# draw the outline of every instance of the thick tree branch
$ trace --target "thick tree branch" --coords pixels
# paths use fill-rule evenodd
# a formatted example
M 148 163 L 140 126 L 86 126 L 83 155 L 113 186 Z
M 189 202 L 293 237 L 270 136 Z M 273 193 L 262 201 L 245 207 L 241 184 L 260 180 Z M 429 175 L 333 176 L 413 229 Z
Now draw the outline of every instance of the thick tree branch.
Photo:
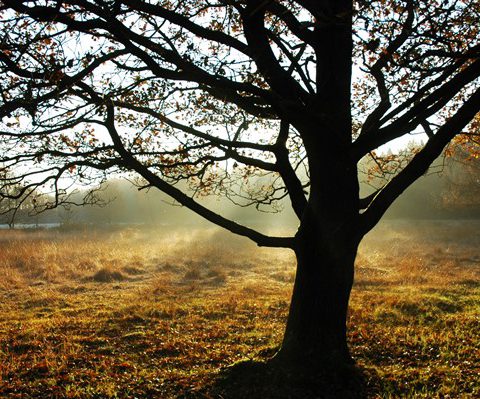
M 116 129 L 114 115 L 114 107 L 112 103 L 106 104 L 107 112 L 106 126 L 113 141 L 116 150 L 122 158 L 122 165 L 127 168 L 135 171 L 152 185 L 171 197 L 179 203 L 211 222 L 236 234 L 250 238 L 260 246 L 293 248 L 294 244 L 294 237 L 275 237 L 267 236 L 248 227 L 239 224 L 223 217 L 200 204 L 177 188 L 169 184 L 153 173 L 144 165 L 134 158 L 130 152 L 126 150 Z
M 266 9 L 263 4 L 259 5 L 257 1 L 248 1 L 246 9 L 242 12 L 242 18 L 244 26 L 244 31 L 247 42 L 252 51 L 253 57 L 257 66 L 274 92 L 276 93 L 293 104 L 297 103 L 296 108 L 309 102 L 310 96 L 279 64 L 270 46 L 267 32 L 264 23 Z
M 276 165 L 288 191 L 293 209 L 300 221 L 302 219 L 307 203 L 307 202 L 302 184 L 291 165 L 289 158 L 289 152 L 287 148 L 287 143 L 289 131 L 289 123 L 282 120 L 279 133 L 274 152 L 277 159 Z
M 291 64 L 287 72 L 289 74 L 295 71 L 299 76 L 303 84 L 311 95 L 315 94 L 312 84 L 313 82 L 307 76 L 299 62 L 300 59 L 305 51 L 306 45 L 301 46 L 299 50 L 297 55 L 294 56 L 286 47 L 278 36 L 272 33 L 269 33 L 269 36 L 274 43 L 279 47 L 289 60 Z
M 379 190 L 377 190 L 365 197 L 359 199 L 359 210 L 363 210 L 368 208 L 372 202 L 381 190 L 380 188 Z
M 480 59 L 478 59 L 440 87 L 418 102 L 391 124 L 363 136 L 356 140 L 352 147 L 354 156 L 359 159 L 364 155 L 374 149 L 394 139 L 402 136 L 412 131 L 426 119 L 436 113 L 455 97 L 459 91 L 467 85 L 480 77 Z
M 285 23 L 292 33 L 296 36 L 306 44 L 313 45 L 315 41 L 315 37 L 313 33 L 308 28 L 308 27 L 301 23 L 295 16 L 287 7 L 280 3 L 275 1 L 269 1 L 265 4 L 267 11 L 273 14 L 279 18 Z
M 417 153 L 410 163 L 381 190 L 375 197 L 366 211 L 360 217 L 361 228 L 365 233 L 371 229 L 380 219 L 388 208 L 401 194 L 406 189 L 416 180 L 426 172 L 431 164 L 442 152 L 444 148 L 456 135 L 461 133 L 462 129 L 471 121 L 480 110 L 480 89 L 478 89 L 442 127 L 437 132 L 427 143 L 421 151 Z

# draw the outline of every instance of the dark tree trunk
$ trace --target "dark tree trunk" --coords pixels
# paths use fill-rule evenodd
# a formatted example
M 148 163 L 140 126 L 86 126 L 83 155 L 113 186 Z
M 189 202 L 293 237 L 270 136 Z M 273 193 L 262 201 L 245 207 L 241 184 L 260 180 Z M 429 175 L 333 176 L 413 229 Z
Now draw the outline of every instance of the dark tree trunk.
M 284 339 L 278 357 L 290 364 L 299 364 L 313 369 L 346 365 L 352 363 L 347 344 L 346 327 L 348 304 L 354 276 L 354 263 L 359 243 L 362 237 L 358 228 L 358 184 L 356 166 L 348 158 L 333 160 L 329 163 L 317 165 L 318 156 L 310 165 L 312 183 L 309 202 L 296 237 L 295 251 L 297 260 L 297 271 Z M 328 167 L 334 165 L 335 173 Z
M 351 363 L 346 336 L 346 323 L 349 298 L 353 282 L 354 264 L 358 243 L 353 240 L 339 241 L 326 237 L 320 237 L 313 231 L 302 230 L 298 237 L 298 246 L 295 250 L 298 264 L 292 299 L 284 338 L 279 357 L 284 359 L 291 363 L 298 363 L 310 367 L 322 367 L 327 364 L 331 367 L 344 364 Z M 332 232 L 332 238 L 336 235 Z
M 346 337 L 346 322 L 349 298 L 353 282 L 354 263 L 361 236 L 358 232 L 359 188 L 356 161 L 349 152 L 352 139 L 352 121 L 351 112 L 352 38 L 351 23 L 353 2 L 348 0 L 329 0 L 320 2 L 310 2 L 323 18 L 331 18 L 338 23 L 318 24 L 315 28 L 316 42 L 315 48 L 317 63 L 317 100 L 311 104 L 310 113 L 290 115 L 290 119 L 301 135 L 308 156 L 310 185 L 308 204 L 301 218 L 301 224 L 296 237 L 295 249 L 297 261 L 297 270 L 292 299 L 283 344 L 277 357 L 287 363 L 322 369 L 351 363 Z M 337 18 L 344 19 L 340 24 Z

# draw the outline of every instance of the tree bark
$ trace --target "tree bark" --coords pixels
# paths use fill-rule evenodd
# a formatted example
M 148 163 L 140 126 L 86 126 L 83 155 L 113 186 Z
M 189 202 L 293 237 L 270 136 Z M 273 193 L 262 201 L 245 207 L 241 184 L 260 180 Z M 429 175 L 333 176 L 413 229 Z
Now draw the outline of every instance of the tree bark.
M 359 240 L 352 234 L 347 235 L 339 230 L 333 231 L 329 235 L 319 234 L 317 229 L 310 223 L 303 227 L 297 235 L 297 245 L 295 249 L 297 260 L 297 271 L 286 329 L 282 346 L 277 357 L 284 360 L 291 365 L 298 365 L 315 369 L 328 367 L 333 368 L 353 363 L 347 346 L 346 323 L 349 298 L 353 282 L 354 270 L 354 261 L 356 256 Z

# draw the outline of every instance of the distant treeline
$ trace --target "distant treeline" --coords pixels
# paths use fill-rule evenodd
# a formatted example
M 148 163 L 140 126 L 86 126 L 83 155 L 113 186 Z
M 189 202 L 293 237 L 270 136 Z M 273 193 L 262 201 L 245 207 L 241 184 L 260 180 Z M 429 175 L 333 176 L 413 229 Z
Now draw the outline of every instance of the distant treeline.
M 203 219 L 183 207 L 172 205 L 173 201 L 156 189 L 146 190 L 139 190 L 126 180 L 113 179 L 104 184 L 99 194 L 104 206 L 72 206 L 65 208 L 61 207 L 32 217 L 27 206 L 16 214 L 15 222 L 31 224 L 57 223 L 65 225 L 82 224 L 195 224 L 204 223 Z M 439 162 L 430 173 L 421 178 L 396 201 L 386 214 L 385 218 L 426 219 L 471 219 L 480 218 L 480 162 L 476 160 L 466 160 L 466 156 Z M 253 207 L 244 208 L 236 206 L 225 199 L 217 198 L 201 199 L 206 205 L 231 219 L 249 224 L 264 224 L 270 226 L 295 226 L 297 222 L 287 203 L 282 207 L 286 210 L 279 213 L 269 213 L 259 212 Z M 373 190 L 370 184 L 362 184 L 361 192 L 367 193 Z M 1 224 L 9 223 L 9 215 L 2 215 L 0 219 Z M 76 195 L 81 198 L 82 192 Z M 381 184 L 377 179 L 376 184 Z
M 386 213 L 385 218 L 426 219 L 480 219 L 480 160 L 464 152 L 458 151 L 454 157 L 438 159 L 425 176 L 419 179 L 409 188 L 405 191 Z

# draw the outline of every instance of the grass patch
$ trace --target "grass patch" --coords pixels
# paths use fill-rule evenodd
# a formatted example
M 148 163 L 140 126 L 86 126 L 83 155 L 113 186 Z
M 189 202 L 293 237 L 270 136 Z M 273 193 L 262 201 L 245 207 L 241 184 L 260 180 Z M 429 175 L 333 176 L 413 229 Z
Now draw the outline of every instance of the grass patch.
M 337 393 L 319 392 L 314 384 L 299 377 L 297 383 L 287 383 L 285 376 L 251 361 L 264 361 L 273 355 L 281 341 L 289 304 L 294 274 L 294 257 L 289 251 L 258 248 L 246 241 L 212 231 L 156 232 L 123 230 L 81 232 L 39 231 L 0 231 L 0 269 L 4 278 L 0 279 L 0 397 L 91 398 L 149 398 L 320 397 Z M 480 327 L 480 278 L 478 224 L 417 224 L 416 228 L 403 224 L 383 224 L 361 247 L 357 263 L 357 280 L 352 295 L 349 317 L 349 339 L 352 352 L 362 372 L 365 398 L 480 398 Z M 228 371 L 231 364 L 255 364 L 232 377 Z
M 96 282 L 100 282 L 107 283 L 117 281 L 123 281 L 127 279 L 127 277 L 122 272 L 117 270 L 113 270 L 109 268 L 102 268 L 96 272 L 92 277 L 92 280 Z

